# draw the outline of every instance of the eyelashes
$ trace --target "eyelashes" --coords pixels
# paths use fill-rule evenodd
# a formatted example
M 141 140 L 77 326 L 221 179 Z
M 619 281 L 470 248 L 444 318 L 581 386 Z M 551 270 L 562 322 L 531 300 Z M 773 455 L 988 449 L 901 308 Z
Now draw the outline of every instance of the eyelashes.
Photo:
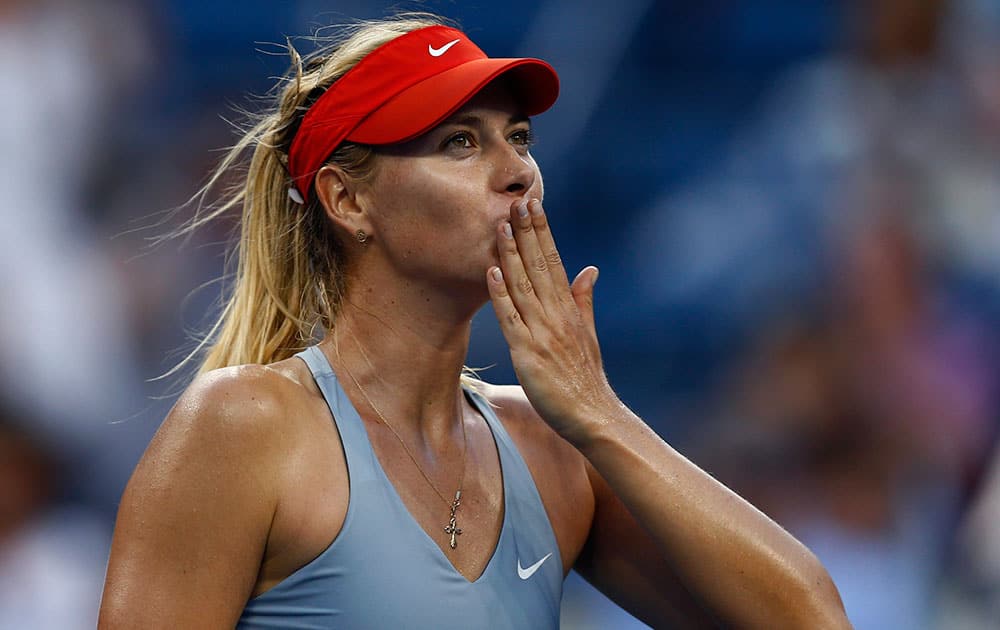
M 537 143 L 537 136 L 533 129 L 529 128 L 516 131 L 509 138 L 513 143 L 526 148 L 530 148 Z

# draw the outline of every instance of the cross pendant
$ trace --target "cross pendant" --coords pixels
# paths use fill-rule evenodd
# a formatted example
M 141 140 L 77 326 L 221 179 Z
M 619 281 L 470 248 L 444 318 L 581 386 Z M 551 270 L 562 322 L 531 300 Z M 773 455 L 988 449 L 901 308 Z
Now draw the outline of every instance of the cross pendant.
M 449 525 L 444 528 L 444 531 L 450 535 L 450 546 L 452 549 L 456 549 L 457 543 L 456 536 L 462 534 L 462 529 L 456 526 L 456 521 L 455 516 L 451 517 Z
M 445 533 L 450 534 L 450 548 L 455 549 L 457 545 L 456 536 L 461 535 L 463 530 L 457 527 L 456 514 L 457 510 L 460 505 L 461 490 L 457 490 L 455 499 L 451 505 L 449 525 L 444 528 Z

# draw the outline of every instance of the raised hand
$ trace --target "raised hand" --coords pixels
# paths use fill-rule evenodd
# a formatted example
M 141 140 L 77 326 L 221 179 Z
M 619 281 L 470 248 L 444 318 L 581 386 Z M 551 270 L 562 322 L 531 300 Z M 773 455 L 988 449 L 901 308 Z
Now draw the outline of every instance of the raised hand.
M 500 267 L 492 267 L 487 271 L 489 291 L 496 315 L 509 346 L 515 372 L 531 404 L 544 420 L 570 442 L 585 439 L 589 430 L 621 409 L 621 403 L 609 385 L 603 367 L 593 316 L 593 290 L 598 274 L 597 267 L 584 267 L 570 286 L 540 200 L 516 201 L 511 207 L 510 220 L 498 226 L 497 237 Z

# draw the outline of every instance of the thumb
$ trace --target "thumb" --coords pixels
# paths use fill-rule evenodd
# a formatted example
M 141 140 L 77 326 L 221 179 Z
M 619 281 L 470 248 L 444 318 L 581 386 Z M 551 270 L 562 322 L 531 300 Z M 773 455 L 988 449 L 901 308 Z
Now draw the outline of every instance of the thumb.
M 571 293 L 578 308 L 581 316 L 590 330 L 590 332 L 596 336 L 596 331 L 594 319 L 593 301 L 594 287 L 599 275 L 599 269 L 594 266 L 588 266 L 579 273 L 574 280 L 571 286 Z

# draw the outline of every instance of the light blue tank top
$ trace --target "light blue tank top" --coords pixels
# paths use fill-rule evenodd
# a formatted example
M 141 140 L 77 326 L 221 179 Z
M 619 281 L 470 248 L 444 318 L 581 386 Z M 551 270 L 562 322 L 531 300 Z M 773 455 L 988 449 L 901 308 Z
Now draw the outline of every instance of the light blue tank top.
M 504 491 L 505 512 L 497 546 L 482 575 L 472 583 L 462 576 L 407 510 L 373 452 L 363 423 L 321 351 L 314 346 L 298 354 L 308 365 L 331 410 L 343 443 L 349 475 L 350 493 L 348 509 L 341 532 L 321 554 L 268 591 L 248 601 L 237 627 L 246 629 L 485 628 L 558 628 L 563 572 L 556 539 L 529 470 L 490 405 L 479 395 L 466 389 L 466 393 L 490 427 L 499 453 Z

